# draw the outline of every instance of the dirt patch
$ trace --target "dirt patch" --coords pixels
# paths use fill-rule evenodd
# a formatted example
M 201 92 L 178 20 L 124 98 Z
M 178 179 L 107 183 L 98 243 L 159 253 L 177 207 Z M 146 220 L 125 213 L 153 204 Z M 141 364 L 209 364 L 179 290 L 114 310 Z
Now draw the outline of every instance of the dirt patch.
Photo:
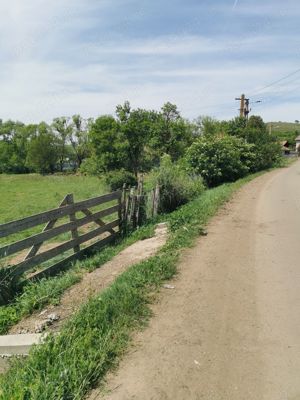
M 107 287 L 123 272 L 130 266 L 147 259 L 152 256 L 166 243 L 167 237 L 167 228 L 166 224 L 160 224 L 156 226 L 155 235 L 151 238 L 139 241 L 128 247 L 122 251 L 115 257 L 100 268 L 84 275 L 81 281 L 73 286 L 65 292 L 59 305 L 50 307 L 23 320 L 11 328 L 9 333 L 13 334 L 18 333 L 35 333 L 44 322 L 45 328 L 50 331 L 57 331 L 67 318 L 68 318 L 85 302 L 92 296 L 98 293 Z
M 23 261 L 24 261 L 25 258 L 29 250 L 30 249 L 27 249 L 18 253 L 14 256 L 9 259 L 8 263 L 11 265 L 15 265 Z M 51 242 L 53 243 L 48 243 L 43 245 L 39 250 L 37 254 L 51 249 L 61 244 L 61 242 Z

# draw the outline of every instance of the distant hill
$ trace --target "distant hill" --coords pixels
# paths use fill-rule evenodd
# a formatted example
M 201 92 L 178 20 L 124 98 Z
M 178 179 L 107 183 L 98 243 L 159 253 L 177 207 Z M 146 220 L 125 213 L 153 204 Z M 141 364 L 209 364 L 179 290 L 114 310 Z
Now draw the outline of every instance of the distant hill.
M 271 124 L 272 126 L 272 130 L 274 133 L 277 132 L 293 132 L 298 131 L 300 135 L 300 121 L 299 123 L 291 122 L 284 122 L 278 121 L 280 122 L 267 122 L 268 128 Z
M 276 135 L 280 141 L 282 141 L 287 140 L 292 146 L 295 142 L 295 138 L 299 135 L 300 135 L 300 121 L 299 123 L 291 122 L 285 122 L 279 121 L 275 122 L 268 122 L 267 125 L 270 130 L 270 124 L 271 126 L 272 133 Z

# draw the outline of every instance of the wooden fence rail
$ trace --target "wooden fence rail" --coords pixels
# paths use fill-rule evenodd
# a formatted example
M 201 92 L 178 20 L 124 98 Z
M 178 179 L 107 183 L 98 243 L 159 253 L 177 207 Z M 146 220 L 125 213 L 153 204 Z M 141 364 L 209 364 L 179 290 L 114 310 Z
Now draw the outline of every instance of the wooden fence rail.
M 114 240 L 119 233 L 122 221 L 124 199 L 121 191 L 117 191 L 112 193 L 93 198 L 86 200 L 75 202 L 72 194 L 68 194 L 60 204 L 58 208 L 47 211 L 25 218 L 0 225 L 0 238 L 8 236 L 40 225 L 46 223 L 41 233 L 36 234 L 18 241 L 4 246 L 0 248 L 0 259 L 10 256 L 23 250 L 29 249 L 23 260 L 17 264 L 5 268 L 10 277 L 17 277 L 22 275 L 33 268 L 62 254 L 69 250 L 73 250 L 74 254 L 70 255 L 39 272 L 33 275 L 30 279 L 35 279 L 55 274 L 61 270 L 65 264 L 66 265 L 72 261 L 82 257 L 85 254 L 95 248 L 100 248 Z M 42 246 L 44 242 L 68 231 L 71 235 L 71 239 L 60 244 L 52 248 L 41 251 Z M 91 231 L 81 234 L 77 229 L 92 222 L 99 226 Z M 112 201 L 117 201 L 117 204 L 111 206 L 103 210 L 92 212 L 89 208 L 105 204 Z M 108 223 L 103 221 L 102 218 L 117 213 L 116 219 Z M 98 237 L 100 238 L 96 242 L 89 245 L 82 250 L 80 245 Z M 69 217 L 69 221 L 56 226 L 58 220 L 64 217 Z M 85 216 L 79 218 L 75 217 L 77 212 L 81 212 Z M 102 236 L 106 233 L 106 237 Z

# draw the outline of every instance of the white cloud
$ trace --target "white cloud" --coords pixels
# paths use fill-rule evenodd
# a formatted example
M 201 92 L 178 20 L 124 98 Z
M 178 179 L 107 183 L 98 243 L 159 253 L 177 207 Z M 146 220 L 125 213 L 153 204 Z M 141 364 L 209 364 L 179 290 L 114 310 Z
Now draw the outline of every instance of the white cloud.
M 97 35 L 97 23 L 102 29 L 105 24 L 105 11 L 112 6 L 109 1 L 57 0 L 48 1 L 42 0 L 0 2 L 0 79 L 1 91 L 0 102 L 1 118 L 19 119 L 25 122 L 51 121 L 53 117 L 78 113 L 88 116 L 96 116 L 102 113 L 114 113 L 115 105 L 128 99 L 134 107 L 146 107 L 158 109 L 165 101 L 172 101 L 178 104 L 184 115 L 191 118 L 207 112 L 222 117 L 234 116 L 238 107 L 233 98 L 244 92 L 252 92 L 295 69 L 295 61 L 299 55 L 297 37 L 286 34 L 278 36 L 269 34 L 251 35 L 210 35 L 197 33 L 149 34 L 146 39 L 142 35 L 115 37 L 108 30 L 106 34 Z M 273 87 L 261 94 L 269 96 L 275 93 L 285 96 L 286 105 L 295 100 L 288 100 L 288 94 L 295 86 L 295 82 L 285 83 L 279 87 Z M 261 107 L 263 116 L 274 119 L 279 111 L 277 104 L 269 104 L 268 108 Z M 282 120 L 297 111 L 293 108 L 281 107 Z M 241 5 L 240 1 L 235 8 L 242 13 Z M 130 1 L 118 0 L 119 5 Z

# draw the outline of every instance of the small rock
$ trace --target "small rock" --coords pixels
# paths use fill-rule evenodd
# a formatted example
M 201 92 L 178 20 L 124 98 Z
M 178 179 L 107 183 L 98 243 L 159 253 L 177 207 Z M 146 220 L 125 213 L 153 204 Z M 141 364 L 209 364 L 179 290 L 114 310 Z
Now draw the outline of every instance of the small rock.
M 49 314 L 47 317 L 47 320 L 50 320 L 51 322 L 58 321 L 60 318 L 58 314 L 52 313 L 53 314 Z
M 200 363 L 196 360 L 194 360 L 194 362 L 196 365 L 200 365 Z
M 23 328 L 19 330 L 18 333 L 21 334 L 26 334 L 30 332 L 28 331 L 30 330 L 26 329 Z
M 169 284 L 165 284 L 164 283 L 163 288 L 168 289 L 175 289 L 175 286 Z
M 36 324 L 35 327 L 35 333 L 41 333 L 45 330 L 48 325 L 48 320 L 45 321 L 41 323 Z
M 46 314 L 48 310 L 46 309 L 44 310 L 39 313 L 39 316 L 42 316 Z

